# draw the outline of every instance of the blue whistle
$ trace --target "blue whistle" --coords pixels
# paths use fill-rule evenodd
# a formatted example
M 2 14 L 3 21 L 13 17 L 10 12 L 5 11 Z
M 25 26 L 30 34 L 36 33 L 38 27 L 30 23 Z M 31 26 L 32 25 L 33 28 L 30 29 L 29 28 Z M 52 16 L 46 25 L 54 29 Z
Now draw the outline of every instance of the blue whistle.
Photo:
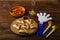
M 41 36 L 43 32 L 43 24 L 42 23 L 38 23 L 38 28 L 36 34 L 36 36 Z

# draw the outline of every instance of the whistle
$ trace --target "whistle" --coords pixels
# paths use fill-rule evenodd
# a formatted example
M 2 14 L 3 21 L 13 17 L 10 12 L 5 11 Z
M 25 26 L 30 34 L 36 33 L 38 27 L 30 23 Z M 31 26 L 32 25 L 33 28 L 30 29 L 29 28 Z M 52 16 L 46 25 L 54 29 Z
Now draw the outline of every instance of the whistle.
M 54 26 L 53 24 L 52 29 L 46 36 L 47 39 L 56 29 L 57 28 L 55 24 Z
M 50 21 L 48 22 L 48 26 L 43 32 L 44 35 L 51 26 L 52 24 L 52 21 Z

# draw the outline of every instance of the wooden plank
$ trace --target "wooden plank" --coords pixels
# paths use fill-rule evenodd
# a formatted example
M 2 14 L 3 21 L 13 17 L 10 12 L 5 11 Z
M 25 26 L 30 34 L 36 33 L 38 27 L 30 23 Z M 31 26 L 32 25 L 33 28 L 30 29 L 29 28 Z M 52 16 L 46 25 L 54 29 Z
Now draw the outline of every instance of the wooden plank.
M 59 28 L 60 24 L 60 18 L 59 20 L 60 16 L 60 2 L 43 2 L 37 1 L 35 6 L 34 9 L 36 12 L 47 12 L 47 14 L 50 13 L 53 18 L 52 22 L 53 20 L 53 25 L 56 24 L 58 28 L 58 30 L 56 30 L 56 32 L 52 34 L 49 38 L 45 39 L 45 35 L 44 35 L 40 37 L 36 37 L 35 35 L 26 37 L 22 37 L 15 34 L 10 30 L 10 26 L 13 20 L 18 19 L 16 18 L 11 16 L 9 12 L 12 7 L 20 5 L 25 7 L 26 9 L 26 13 L 31 19 L 32 17 L 30 16 L 28 15 L 28 11 L 32 9 L 33 7 L 31 2 L 29 1 L 30 2 L 21 1 L 23 2 L 15 1 L 0 1 L 0 40 L 60 40 L 59 36 L 60 38 L 60 29 L 59 31 L 60 27 Z M 33 15 L 33 20 L 34 18 L 36 22 L 37 20 L 37 16 L 35 15 L 34 17 Z

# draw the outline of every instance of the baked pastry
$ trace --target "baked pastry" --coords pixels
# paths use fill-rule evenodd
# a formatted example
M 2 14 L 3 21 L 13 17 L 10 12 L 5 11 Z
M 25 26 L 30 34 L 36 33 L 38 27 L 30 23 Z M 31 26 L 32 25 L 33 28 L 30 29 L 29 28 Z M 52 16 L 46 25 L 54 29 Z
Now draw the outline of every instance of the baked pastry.
M 10 11 L 10 13 L 12 16 L 19 17 L 23 15 L 24 15 L 25 11 L 25 8 L 21 6 L 15 6 L 17 7 L 13 7 Z
M 25 17 L 24 19 L 24 17 L 22 18 L 16 19 L 16 20 L 12 22 L 11 26 L 11 30 L 15 33 L 21 35 L 32 34 L 36 32 L 37 28 L 37 24 L 33 19 L 27 18 Z

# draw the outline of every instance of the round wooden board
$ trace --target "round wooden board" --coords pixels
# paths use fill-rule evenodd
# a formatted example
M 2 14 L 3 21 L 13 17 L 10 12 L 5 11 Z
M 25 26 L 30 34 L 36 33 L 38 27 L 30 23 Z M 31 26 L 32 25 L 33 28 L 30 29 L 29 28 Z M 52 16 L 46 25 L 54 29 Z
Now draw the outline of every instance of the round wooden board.
M 28 33 L 22 32 L 24 33 L 20 33 L 18 32 L 20 31 L 13 27 L 13 24 L 16 24 L 16 20 L 23 20 L 23 18 L 19 18 L 15 20 L 14 20 L 11 25 L 10 28 L 12 29 L 10 30 L 19 35 L 25 35 L 29 34 L 27 35 L 35 33 L 37 29 L 37 24 L 34 20 L 34 22 L 36 26 L 36 28 L 34 29 L 28 29 Z M 33 20 L 33 19 L 32 18 L 32 20 Z

